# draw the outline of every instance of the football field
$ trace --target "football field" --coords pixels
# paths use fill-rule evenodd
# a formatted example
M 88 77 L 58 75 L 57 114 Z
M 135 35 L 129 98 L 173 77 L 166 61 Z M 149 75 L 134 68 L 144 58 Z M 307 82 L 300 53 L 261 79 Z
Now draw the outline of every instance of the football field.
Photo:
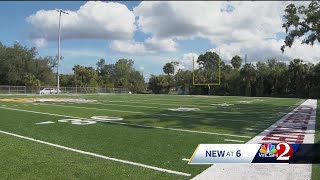
M 0 178 L 11 179 L 139 179 L 190 179 L 208 168 L 208 165 L 188 165 L 188 161 L 198 144 L 237 143 L 245 143 L 267 128 L 304 101 L 304 99 L 284 98 L 253 98 L 249 97 L 197 96 L 151 95 L 120 95 L 80 95 L 68 96 L 64 95 L 42 96 L 0 96 L 0 157 L 2 161 L 0 165 Z M 93 101 L 73 102 L 26 102 L 36 98 L 60 98 L 70 99 L 81 98 Z

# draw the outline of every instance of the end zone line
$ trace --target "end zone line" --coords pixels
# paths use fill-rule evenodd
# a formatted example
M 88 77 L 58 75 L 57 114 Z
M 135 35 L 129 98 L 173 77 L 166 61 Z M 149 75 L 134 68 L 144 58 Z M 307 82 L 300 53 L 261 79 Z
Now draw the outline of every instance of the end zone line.
M 247 136 L 237 135 L 229 134 L 225 134 L 209 132 L 197 131 L 181 129 L 169 128 L 155 126 L 151 126 L 135 124 L 125 123 L 110 121 L 94 120 L 96 121 L 108 123 L 109 123 L 132 126 L 149 128 L 160 129 L 176 131 L 186 132 L 202 134 L 219 135 L 224 136 L 237 137 L 250 139 L 253 137 Z M 0 109 L 4 109 L 18 111 L 33 113 L 38 114 L 42 114 L 47 115 L 64 117 L 82 119 L 87 119 L 89 118 L 84 118 L 72 116 L 58 114 L 54 114 L 42 112 L 26 110 L 22 109 L 8 108 L 4 107 L 0 107 Z
M 173 174 L 184 176 L 191 176 L 191 174 L 175 171 L 161 168 L 153 166 L 143 164 L 130 161 L 113 158 L 97 154 L 72 148 L 60 145 L 47 142 L 20 135 L 11 133 L 5 131 L 1 131 L 0 129 L 0 133 L 7 134 L 5 135 L 10 135 L 16 137 L 39 143 L 44 144 L 58 148 L 63 149 L 70 151 L 76 152 L 82 154 L 88 155 L 100 158 L 117 162 L 122 162 L 120 163 L 128 164 L 145 168 L 154 170 L 168 173 Z

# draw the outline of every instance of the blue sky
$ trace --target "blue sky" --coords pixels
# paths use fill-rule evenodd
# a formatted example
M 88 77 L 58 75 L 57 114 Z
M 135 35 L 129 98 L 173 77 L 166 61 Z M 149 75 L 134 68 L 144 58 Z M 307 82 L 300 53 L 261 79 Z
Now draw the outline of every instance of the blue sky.
M 134 60 L 136 69 L 143 70 L 147 78 L 151 74 L 162 74 L 162 65 L 172 60 L 179 60 L 180 64 L 178 68 L 190 68 L 192 53 L 195 57 L 207 51 L 219 51 L 224 61 L 228 63 L 232 56 L 248 54 L 248 58 L 250 62 L 264 61 L 268 58 L 276 57 L 284 61 L 294 58 L 302 58 L 312 62 L 318 62 L 320 51 L 318 44 L 313 47 L 303 46 L 298 42 L 283 55 L 279 50 L 285 36 L 284 31 L 281 27 L 283 10 L 289 2 L 185 2 L 140 2 L 136 1 L 92 2 L 77 1 L 71 2 L 54 1 L 36 2 L 0 2 L 2 28 L 0 28 L 0 43 L 10 46 L 16 41 L 28 47 L 36 46 L 40 56 L 55 56 L 57 52 L 57 29 L 58 15 L 53 10 L 57 8 L 67 10 L 70 15 L 62 15 L 62 35 L 61 54 L 64 58 L 61 65 L 61 73 L 72 73 L 72 67 L 76 64 L 87 66 L 94 66 L 100 58 L 106 59 L 107 63 L 115 63 L 117 59 L 126 58 Z

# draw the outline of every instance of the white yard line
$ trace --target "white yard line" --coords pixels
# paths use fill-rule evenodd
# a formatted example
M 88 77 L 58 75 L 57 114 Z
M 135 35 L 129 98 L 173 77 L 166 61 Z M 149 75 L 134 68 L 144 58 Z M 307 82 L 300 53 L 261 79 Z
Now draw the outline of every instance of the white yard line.
M 109 157 L 93 153 L 76 149 L 60 145 L 47 142 L 20 135 L 0 130 L 0 134 L 1 133 L 8 135 L 35 142 L 51 146 L 62 149 L 83 154 L 92 156 L 103 159 L 122 163 L 136 166 L 154 170 L 168 173 L 173 174 L 184 176 L 191 176 L 191 174 L 181 172 L 170 170 L 148 165 L 134 162 L 120 159 Z
M 137 101 L 135 102 L 125 101 L 125 103 L 138 104 L 145 104 L 158 105 L 162 105 L 170 107 L 175 106 L 186 106 L 191 107 L 189 106 L 196 107 L 208 107 L 215 108 L 214 106 L 210 106 L 200 105 L 195 104 L 191 105 L 185 104 L 185 102 L 184 102 L 177 104 L 171 104 L 155 103 L 147 102 Z M 103 102 L 109 102 L 106 100 L 100 100 Z M 161 107 L 156 107 L 159 108 Z
M 154 126 L 150 126 L 134 124 L 124 123 L 111 121 L 107 121 L 107 124 L 108 123 L 118 124 L 127 125 L 132 125 L 140 127 L 152 128 L 159 129 L 169 130 L 185 132 L 195 133 L 204 134 L 216 135 L 225 136 L 235 137 L 246 138 L 252 138 L 249 136 L 245 136 L 229 134 L 217 133 L 207 132 L 199 131 L 187 130 L 183 129 L 169 128 L 160 127 Z M 100 121 L 102 122 L 106 122 L 106 121 Z M 97 121 L 99 121 L 98 119 Z
M 246 141 L 236 140 L 228 139 L 224 139 L 224 141 L 231 142 L 237 142 L 244 143 Z
M 241 131 L 241 133 L 246 134 L 257 134 L 257 132 L 245 131 Z
M 204 134 L 216 135 L 225 136 L 235 137 L 244 138 L 250 139 L 251 137 L 250 136 L 246 136 L 229 134 L 216 133 L 210 132 L 196 131 L 181 129 L 169 128 L 154 126 L 149 126 L 136 124 L 124 123 L 112 121 L 101 121 L 101 119 L 100 122 L 117 124 L 124 125 L 134 126 L 138 127 L 142 127 L 158 129 L 169 130 L 176 131 L 193 133 Z M 27 112 L 31 113 L 49 115 L 54 116 L 65 117 L 81 119 L 86 119 L 88 118 L 84 118 L 72 116 L 57 114 L 47 113 L 35 111 L 26 110 L 20 109 L 10 108 L 0 107 L 2 109 L 12 110 L 17 111 Z M 99 121 L 99 120 L 95 120 L 95 121 Z
M 118 110 L 104 109 L 94 108 L 86 107 L 74 106 L 62 105 L 54 104 L 56 105 L 50 104 L 42 104 L 40 105 L 53 106 L 59 106 L 63 107 L 78 108 L 86 109 L 97 110 L 112 111 L 116 112 L 120 112 L 135 113 L 142 113 L 144 112 L 130 111 Z
M 245 128 L 246 130 L 253 131 L 257 130 L 259 129 L 253 128 Z
M 125 102 L 127 101 L 107 101 L 109 102 Z M 108 100 L 100 100 L 102 101 L 106 101 Z
M 198 118 L 198 116 L 192 116 L 182 115 L 178 115 L 162 114 L 154 114 L 149 116 L 155 116 L 153 115 L 159 116 L 163 116 L 174 117 L 178 117 L 193 118 Z M 246 120 L 230 119 L 221 119 L 221 121 L 226 121 L 241 122 L 257 122 L 255 121 Z
M 47 121 L 45 122 L 35 123 L 39 125 L 46 124 L 52 124 L 56 122 L 51 121 Z
M 203 99 L 194 99 L 192 100 L 188 99 L 190 100 L 186 100 L 180 99 L 182 100 L 165 99 L 155 99 L 152 98 L 148 99 L 131 99 L 125 100 L 126 102 L 129 101 L 133 102 L 144 101 L 144 102 L 147 101 L 167 101 L 180 103 L 184 103 L 191 102 L 192 104 L 192 101 L 196 101 L 200 100 L 203 101 Z
M 270 122 L 258 122 L 257 125 L 268 125 L 272 122 L 268 123 Z
M 128 105 L 128 103 L 135 104 L 139 104 L 148 105 L 146 104 L 155 105 L 160 105 L 160 107 L 159 106 L 147 106 L 148 108 L 161 108 L 166 109 L 174 107 L 172 106 L 187 107 L 207 107 L 205 108 L 209 107 L 213 109 L 214 108 L 218 108 L 217 106 L 209 105 L 205 106 L 207 105 L 188 104 L 182 103 L 176 104 L 178 103 L 171 104 L 165 103 L 167 104 L 162 103 L 148 102 L 152 100 L 138 101 L 136 101 L 132 102 L 132 100 L 120 101 L 98 100 L 101 102 L 118 102 L 126 103 L 125 107 L 126 106 L 131 107 L 138 107 L 134 105 Z M 235 114 L 244 114 L 247 112 L 238 112 L 240 111 L 234 112 L 226 111 L 222 111 L 218 113 Z M 269 113 L 271 111 L 260 111 L 256 113 Z M 229 107 L 218 107 L 221 108 L 231 108 Z M 113 105 L 117 106 L 120 104 L 115 104 Z M 255 113 L 256 112 L 249 112 L 251 113 Z M 162 106 L 167 106 L 165 107 L 161 107 Z M 95 104 L 99 104 L 101 103 L 97 103 Z M 192 103 L 191 101 L 190 103 Z M 106 103 L 102 103 L 104 104 Z M 210 104 L 209 102 L 208 104 Z M 121 104 L 120 106 L 122 106 Z
M 95 110 L 108 111 L 121 112 L 136 113 L 143 114 L 151 116 L 160 116 L 177 117 L 192 118 L 196 118 L 199 116 L 182 115 L 178 115 L 162 114 L 150 114 L 142 112 L 132 111 L 115 110 L 106 109 L 94 108 L 87 107 L 75 106 L 60 105 L 46 104 L 41 104 L 39 105 L 56 106 L 67 107 L 72 108 L 89 109 Z M 254 121 L 243 120 L 233 119 L 223 119 L 223 121 L 227 121 L 242 122 L 256 122 Z
M 89 104 L 99 104 L 109 106 L 107 105 L 112 106 L 117 106 L 132 107 L 137 107 L 148 108 L 153 109 L 158 108 L 160 107 L 153 107 L 147 106 L 133 105 L 119 104 L 111 104 L 98 102 L 96 103 L 86 103 Z
M 253 125 L 250 127 L 255 127 L 260 128 L 261 127 L 265 127 L 267 125 Z
M 0 107 L 2 109 L 12 110 L 17 111 L 26 112 L 38 114 L 48 115 L 55 116 L 63 117 L 76 118 L 83 119 L 83 118 L 72 116 L 63 115 L 57 114 L 48 113 L 35 111 L 26 110 L 22 109 L 18 109 L 5 107 Z
M 191 159 L 184 158 L 181 160 L 189 162 L 190 160 Z

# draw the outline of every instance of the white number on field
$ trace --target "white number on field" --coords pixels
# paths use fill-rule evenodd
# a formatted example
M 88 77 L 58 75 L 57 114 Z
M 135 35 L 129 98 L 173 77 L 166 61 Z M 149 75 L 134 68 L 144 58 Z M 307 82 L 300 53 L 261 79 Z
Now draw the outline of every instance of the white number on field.
M 77 118 L 71 119 L 65 119 L 59 120 L 57 121 L 62 123 L 69 122 L 72 124 L 77 125 L 87 125 L 94 124 L 98 122 L 116 121 L 120 121 L 124 119 L 122 118 L 117 117 L 101 116 L 93 116 L 89 119 L 75 119 Z M 35 123 L 38 124 L 47 124 L 49 123 L 41 122 L 39 123 Z M 55 122 L 50 122 L 53 123 Z

